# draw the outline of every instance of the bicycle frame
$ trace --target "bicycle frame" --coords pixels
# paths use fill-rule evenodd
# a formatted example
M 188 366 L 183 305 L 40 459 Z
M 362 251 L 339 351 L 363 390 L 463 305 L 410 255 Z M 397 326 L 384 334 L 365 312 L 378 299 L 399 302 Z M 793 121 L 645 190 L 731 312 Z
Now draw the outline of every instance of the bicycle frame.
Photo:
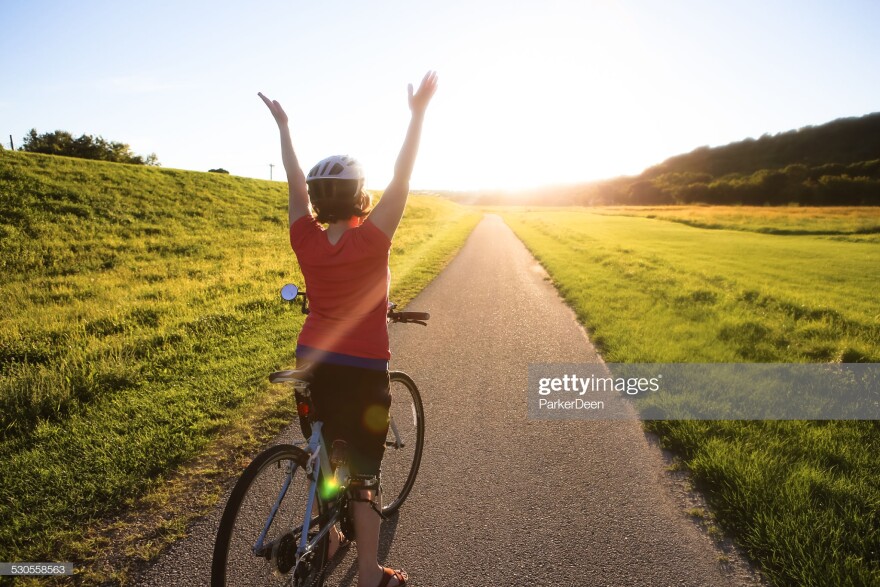
M 389 422 L 389 429 L 393 432 L 394 438 L 394 442 L 386 442 L 386 448 L 391 447 L 397 448 L 401 448 L 405 447 L 405 443 L 401 439 L 401 437 L 396 424 L 392 415 Z
M 306 474 L 310 480 L 306 507 L 300 539 L 296 554 L 297 565 L 303 555 L 310 551 L 324 536 L 328 532 L 330 527 L 337 522 L 340 515 L 338 510 L 334 509 L 329 518 L 330 523 L 325 525 L 311 541 L 308 540 L 308 533 L 317 499 L 317 484 L 322 475 L 314 474 L 320 469 L 324 479 L 332 478 L 334 474 L 330 465 L 325 443 L 321 435 L 323 422 L 317 421 L 312 423 L 312 434 L 308 443 L 308 450 L 309 458 L 306 469 Z M 266 551 L 265 538 L 290 485 L 295 467 L 288 466 L 286 477 L 262 531 L 253 547 L 254 554 L 259 555 Z
M 316 421 L 311 424 L 312 428 L 312 433 L 309 439 L 307 451 L 309 455 L 306 472 L 310 480 L 309 484 L 308 497 L 296 556 L 297 564 L 302 556 L 311 551 L 314 547 L 340 518 L 340 512 L 334 508 L 329 514 L 328 522 L 310 542 L 308 538 L 308 532 L 311 524 L 312 516 L 318 498 L 317 485 L 321 476 L 325 479 L 333 478 L 334 473 L 330 465 L 325 443 L 321 434 L 323 422 Z M 292 481 L 292 477 L 296 467 L 288 466 L 285 479 L 261 533 L 252 548 L 254 554 L 259 556 L 267 550 L 264 540 Z M 398 448 L 406 446 L 392 417 L 389 425 L 394 437 L 394 442 L 386 442 L 386 446 Z M 320 469 L 322 476 L 313 474 Z

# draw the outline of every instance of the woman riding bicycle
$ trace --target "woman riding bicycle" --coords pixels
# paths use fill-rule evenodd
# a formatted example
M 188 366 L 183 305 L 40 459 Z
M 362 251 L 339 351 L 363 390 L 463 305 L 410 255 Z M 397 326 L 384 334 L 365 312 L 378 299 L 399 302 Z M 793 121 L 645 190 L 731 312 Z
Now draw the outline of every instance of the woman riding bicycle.
M 360 165 L 350 157 L 336 156 L 322 160 L 305 176 L 297 160 L 288 127 L 288 117 L 278 102 L 259 94 L 277 122 L 281 136 L 282 157 L 288 181 L 290 240 L 304 276 L 311 310 L 297 341 L 297 369 L 307 364 L 313 373 L 310 388 L 313 404 L 324 423 L 323 434 L 328 446 L 338 439 L 346 441 L 352 478 L 364 481 L 351 506 L 358 552 L 358 587 L 394 587 L 406 585 L 407 573 L 382 567 L 377 563 L 380 518 L 375 509 L 376 492 L 374 480 L 378 479 L 389 421 L 390 396 L 388 366 L 390 351 L 386 319 L 390 278 L 388 263 L 391 241 L 403 214 L 409 191 L 409 182 L 416 156 L 425 112 L 437 86 L 437 74 L 428 71 L 415 94 L 411 84 L 408 89 L 412 119 L 395 166 L 394 176 L 377 205 L 370 211 L 370 197 L 363 188 L 364 178 Z M 331 553 L 338 547 L 343 537 L 338 531 L 331 532 Z

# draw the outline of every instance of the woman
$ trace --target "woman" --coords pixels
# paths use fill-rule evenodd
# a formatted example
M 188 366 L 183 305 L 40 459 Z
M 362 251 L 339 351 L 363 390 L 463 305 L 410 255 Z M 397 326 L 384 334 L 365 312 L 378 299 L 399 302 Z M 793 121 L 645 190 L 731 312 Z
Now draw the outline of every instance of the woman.
M 303 271 L 311 309 L 299 337 L 296 351 L 298 367 L 311 364 L 313 379 L 310 387 L 314 405 L 324 422 L 323 436 L 329 445 L 338 438 L 347 441 L 352 476 L 366 481 L 352 507 L 358 554 L 358 587 L 398 587 L 406 584 L 406 572 L 382 567 L 377 563 L 378 539 L 381 520 L 372 504 L 376 498 L 373 480 L 377 480 L 387 432 L 390 401 L 388 370 L 390 355 L 386 318 L 390 277 L 388 263 L 391 241 L 403 214 L 409 191 L 409 182 L 416 157 L 425 111 L 437 88 L 436 72 L 427 72 L 416 92 L 408 85 L 411 121 L 390 182 L 376 208 L 369 210 L 370 199 L 363 188 L 363 172 L 358 162 L 346 156 L 334 156 L 317 163 L 306 179 L 293 150 L 286 114 L 278 102 L 259 94 L 277 122 L 281 137 L 282 156 L 289 186 L 289 217 L 291 245 Z M 337 531 L 331 532 L 331 554 L 338 548 L 343 536 Z M 310 202 L 318 217 L 312 217 Z

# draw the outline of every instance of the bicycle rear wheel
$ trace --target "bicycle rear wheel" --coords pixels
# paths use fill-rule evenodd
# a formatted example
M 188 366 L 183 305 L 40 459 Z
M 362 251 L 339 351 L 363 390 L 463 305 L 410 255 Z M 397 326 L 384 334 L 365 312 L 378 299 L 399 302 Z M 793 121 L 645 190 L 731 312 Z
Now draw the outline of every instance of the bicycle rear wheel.
M 403 372 L 390 372 L 390 380 L 392 400 L 390 409 L 391 423 L 386 439 L 386 446 L 381 468 L 381 492 L 383 504 L 382 513 L 389 515 L 397 511 L 409 494 L 415 481 L 421 459 L 424 440 L 424 411 L 419 392 L 413 380 Z
M 299 564 L 295 566 L 296 552 L 302 530 L 310 484 L 305 470 L 308 454 L 300 448 L 288 445 L 280 445 L 268 449 L 258 455 L 244 471 L 232 491 L 221 519 L 215 543 L 212 564 L 211 583 L 213 587 L 245 585 L 291 585 L 295 587 L 320 587 L 323 583 L 323 573 L 327 557 L 328 536 L 324 537 Z M 254 548 L 276 502 L 278 509 L 265 537 L 262 551 L 255 553 Z M 308 533 L 311 538 L 319 532 L 319 504 L 316 500 Z M 282 495 L 282 488 L 288 480 L 290 485 Z

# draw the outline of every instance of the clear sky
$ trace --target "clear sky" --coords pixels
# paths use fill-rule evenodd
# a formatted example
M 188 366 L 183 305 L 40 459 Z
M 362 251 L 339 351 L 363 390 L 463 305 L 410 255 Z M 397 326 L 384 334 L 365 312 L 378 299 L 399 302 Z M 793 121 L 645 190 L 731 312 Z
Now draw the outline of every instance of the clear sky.
M 61 129 L 128 143 L 137 154 L 156 153 L 162 166 L 203 171 L 220 166 L 237 175 L 266 178 L 273 163 L 275 180 L 283 178 L 276 128 L 257 91 L 280 101 L 290 115 L 294 144 L 305 169 L 329 154 L 348 153 L 365 164 L 368 187 L 381 188 L 388 182 L 408 120 L 406 83 L 418 83 L 426 69 L 438 70 L 441 84 L 428 113 L 412 187 L 425 189 L 514 188 L 583 181 L 636 173 L 677 153 L 880 110 L 880 1 L 832 1 L 534 0 L 350 1 L 83 1 L 0 0 L 0 135 L 6 148 L 11 134 L 17 147 L 30 128 L 43 132 Z

